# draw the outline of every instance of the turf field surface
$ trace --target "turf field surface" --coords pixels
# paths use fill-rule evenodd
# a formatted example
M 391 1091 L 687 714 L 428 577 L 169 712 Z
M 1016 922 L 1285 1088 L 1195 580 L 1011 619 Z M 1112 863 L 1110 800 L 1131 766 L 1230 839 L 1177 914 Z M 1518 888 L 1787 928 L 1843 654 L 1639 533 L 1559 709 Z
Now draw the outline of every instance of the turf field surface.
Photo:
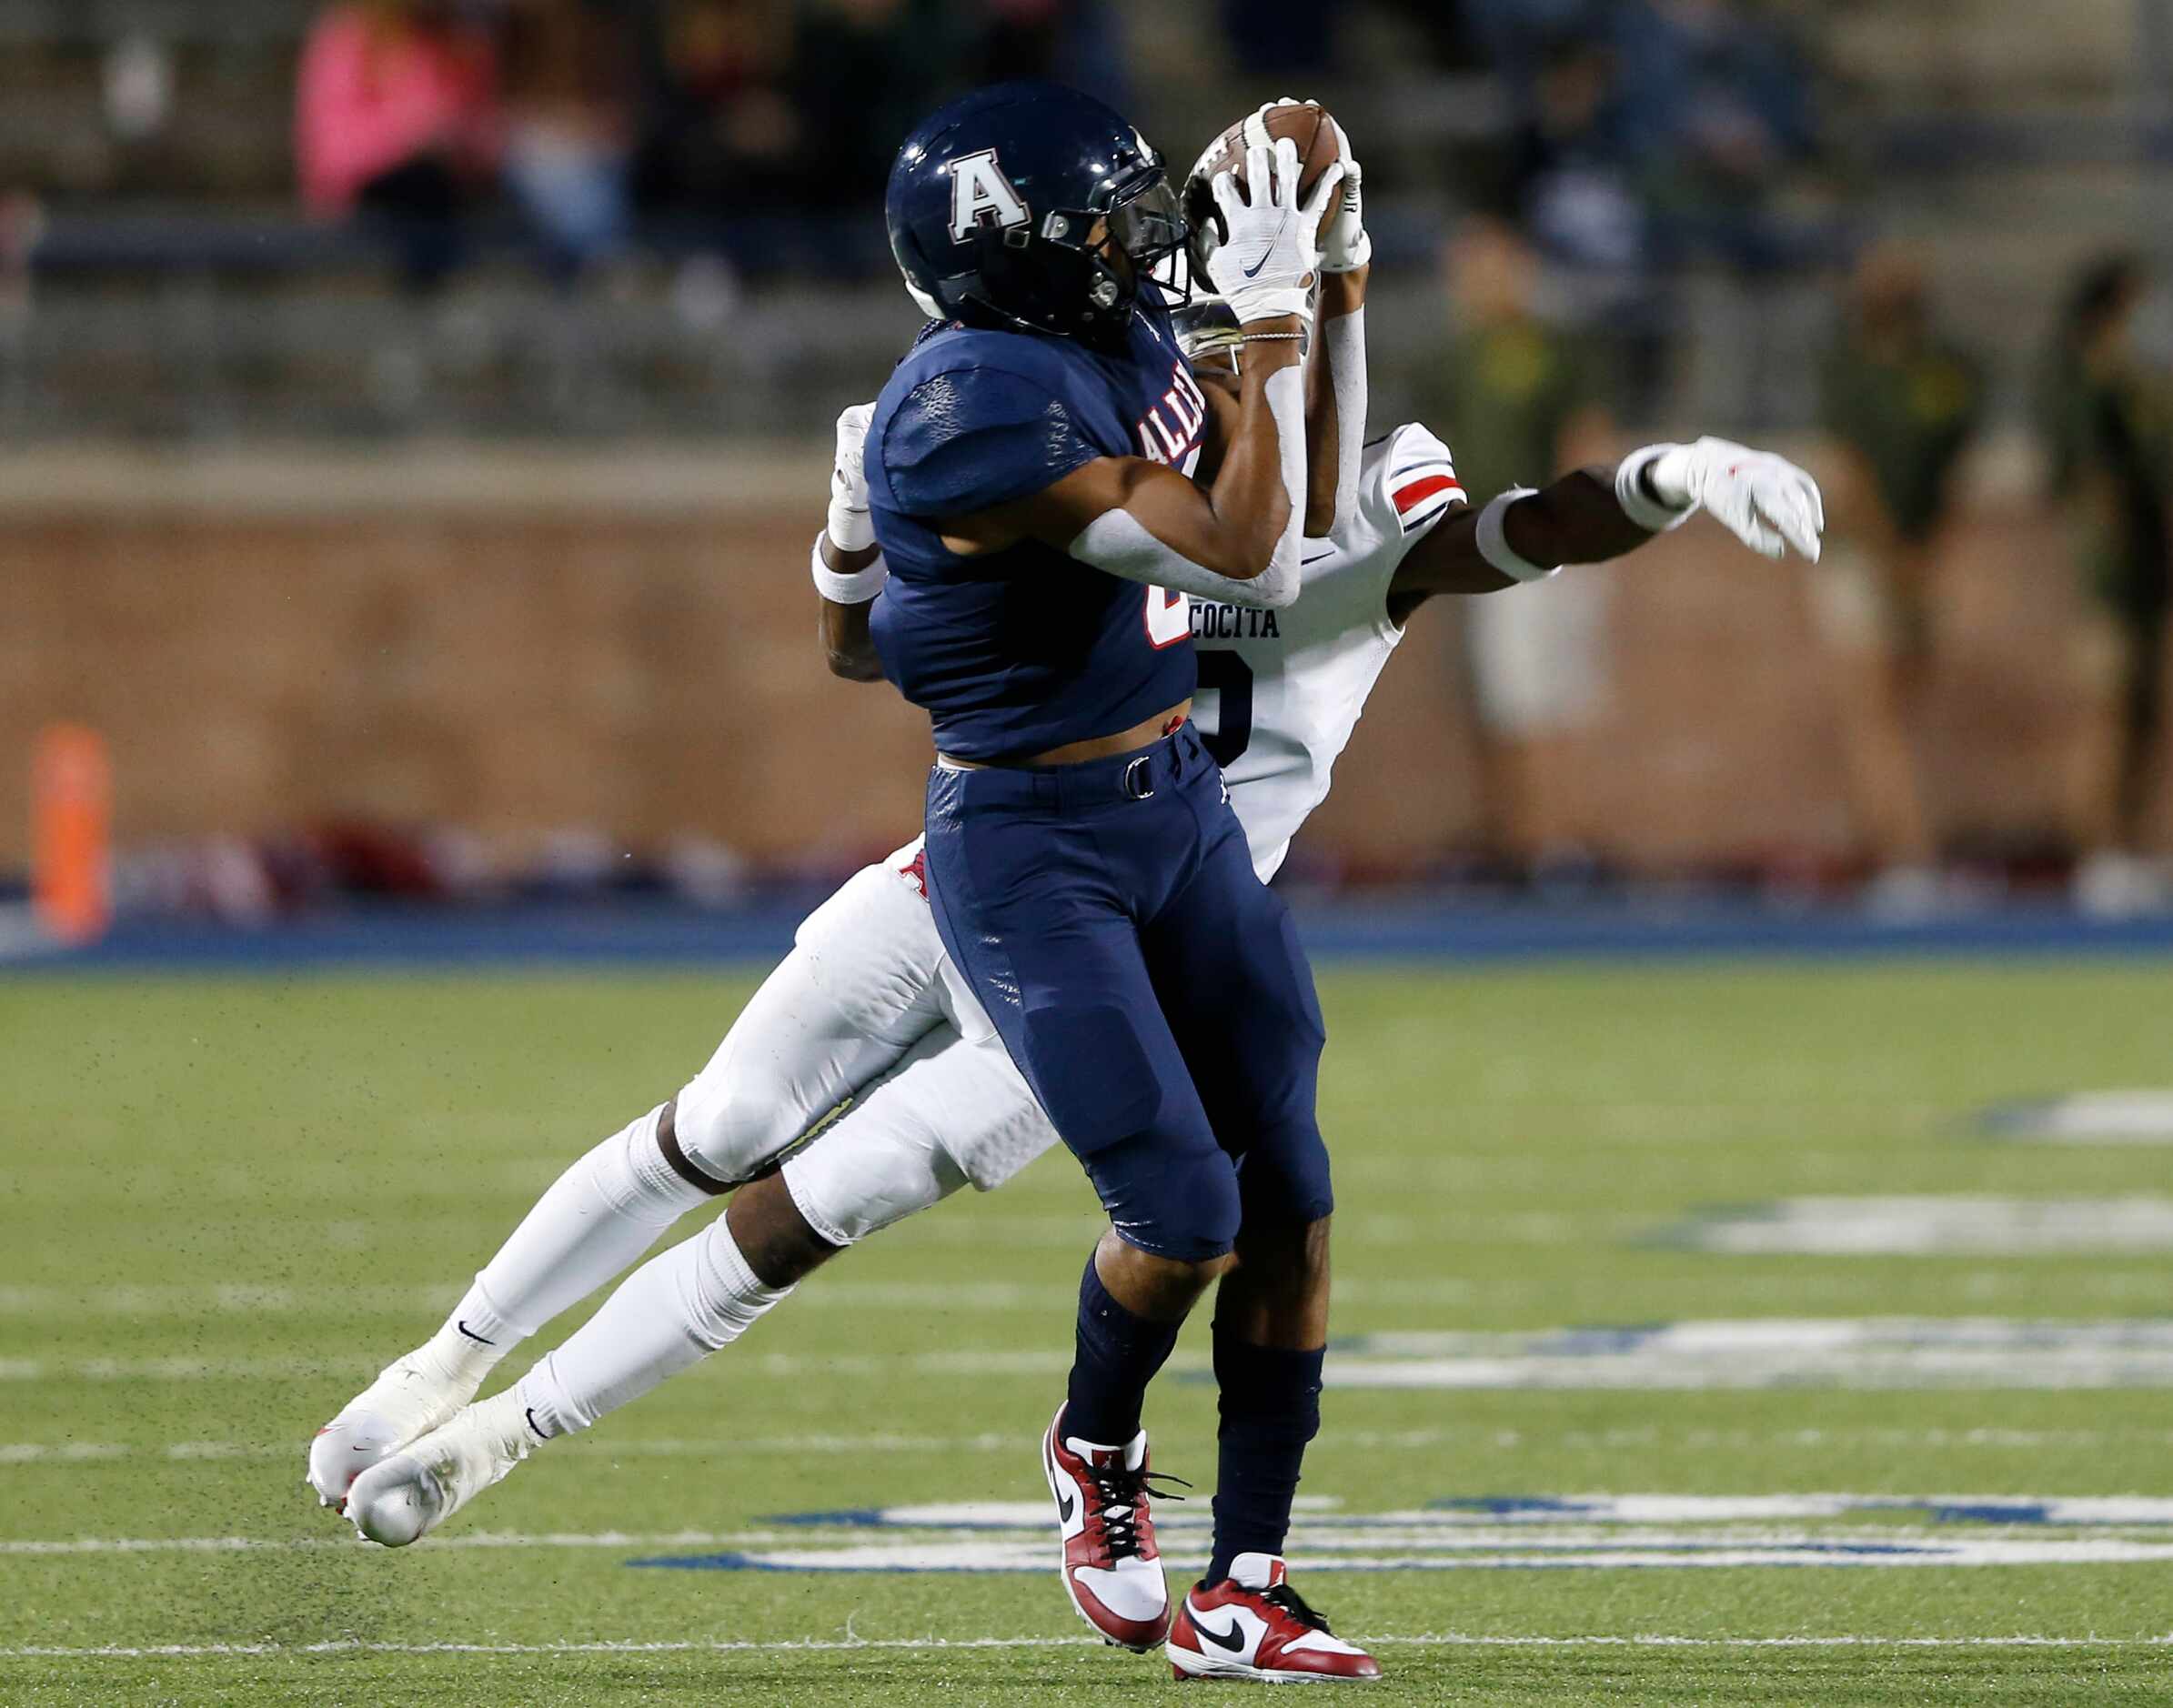
M 1978 1130 L 1987 1106 L 2173 1081 L 2162 968 L 2136 963 L 1327 971 L 1323 1120 L 1338 1160 L 1336 1353 L 1293 1554 L 1308 1596 L 1377 1650 L 1391 1678 L 1371 1699 L 1423 1702 L 2069 1703 L 2173 1701 L 2173 1361 L 2168 1152 L 2148 1143 L 2036 1145 Z M 1102 1703 L 1168 1692 L 1167 1668 L 1093 1643 L 1044 1564 L 1035 1440 L 1061 1383 L 1072 1287 L 1098 1221 L 1075 1164 L 1052 1156 L 1001 1195 L 963 1198 L 842 1258 L 729 1351 L 582 1437 L 552 1444 L 422 1547 L 397 1555 L 356 1544 L 300 1488 L 307 1434 L 383 1362 L 417 1340 L 563 1162 L 673 1090 L 706 1055 L 749 987 L 739 979 L 630 977 L 20 978 L 0 985 L 0 1702 L 706 1702 L 735 1691 L 783 1702 Z M 1157 1465 L 1211 1484 L 1212 1423 L 1202 1319 L 1152 1399 Z M 1204 1502 L 1163 1509 L 1172 1568 L 1199 1558 Z

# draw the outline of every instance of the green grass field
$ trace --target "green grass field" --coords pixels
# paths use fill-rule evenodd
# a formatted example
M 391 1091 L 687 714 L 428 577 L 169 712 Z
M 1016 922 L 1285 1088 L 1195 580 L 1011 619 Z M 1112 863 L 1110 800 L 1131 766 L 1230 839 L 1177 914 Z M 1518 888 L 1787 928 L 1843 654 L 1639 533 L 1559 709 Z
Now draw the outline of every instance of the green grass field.
M 1373 1699 L 1419 1703 L 2082 1703 L 2173 1701 L 2173 1255 L 2166 1149 L 1988 1140 L 1967 1119 L 1987 1102 L 2173 1081 L 2168 971 L 2135 965 L 1330 971 L 1323 1119 L 1338 1158 L 1337 1353 L 1293 1553 L 1308 1596 L 1376 1649 L 1390 1677 Z M 0 1703 L 1118 1703 L 1172 1691 L 1166 1666 L 1092 1643 L 1046 1566 L 1035 1442 L 1062 1381 L 1074 1280 L 1098 1221 L 1075 1164 L 1052 1155 L 1002 1195 L 957 1201 L 841 1259 L 725 1355 L 581 1437 L 551 1445 L 428 1542 L 399 1555 L 357 1544 L 300 1486 L 308 1434 L 382 1363 L 423 1336 L 534 1195 L 570 1157 L 673 1090 L 704 1058 L 749 987 L 734 979 L 383 977 L 0 982 Z M 1152 1399 L 1157 1465 L 1208 1485 L 1214 1464 L 1202 1321 Z M 1197 1561 L 1201 1503 L 1165 1509 L 1172 1562 Z M 719 1558 L 825 1570 L 636 1568 L 633 1560 Z M 1574 1326 L 1673 1324 L 1674 1334 L 1555 1336 Z M 1931 1251 L 1883 1250 L 1919 1221 L 1941 1231 Z M 915 1505 L 950 1508 L 969 1528 L 931 1532 Z M 1777 1337 L 1716 1325 L 1808 1319 Z M 931 1557 L 1019 1570 L 913 1571 Z

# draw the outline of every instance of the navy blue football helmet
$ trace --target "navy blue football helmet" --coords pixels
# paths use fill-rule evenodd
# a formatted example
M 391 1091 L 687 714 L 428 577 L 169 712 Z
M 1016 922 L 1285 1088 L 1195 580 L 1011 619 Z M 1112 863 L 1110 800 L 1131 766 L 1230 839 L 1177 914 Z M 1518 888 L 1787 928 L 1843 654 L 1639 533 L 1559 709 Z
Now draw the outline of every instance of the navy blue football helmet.
M 914 300 L 933 317 L 1103 343 L 1124 333 L 1149 271 L 1183 248 L 1187 228 L 1162 161 L 1132 125 L 1100 102 L 1051 82 L 1017 81 L 981 89 L 941 108 L 909 135 L 889 176 L 885 211 L 892 250 Z

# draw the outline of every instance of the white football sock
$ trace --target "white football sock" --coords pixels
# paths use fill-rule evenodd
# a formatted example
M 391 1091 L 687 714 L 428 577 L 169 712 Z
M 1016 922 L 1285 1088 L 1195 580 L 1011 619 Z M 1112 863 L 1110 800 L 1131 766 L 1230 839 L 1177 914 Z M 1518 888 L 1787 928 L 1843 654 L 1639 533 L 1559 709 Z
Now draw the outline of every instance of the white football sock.
M 467 1381 L 471 1390 L 516 1343 L 627 1269 L 682 1214 L 710 1201 L 710 1196 L 682 1179 L 666 1162 L 656 1142 L 661 1105 L 596 1147 L 558 1177 L 482 1271 L 446 1322 L 418 1352 L 448 1382 Z
M 591 1320 L 526 1374 L 516 1387 L 532 1429 L 545 1438 L 585 1428 L 735 1340 L 792 1290 L 765 1286 L 754 1276 L 721 1217 L 702 1232 L 656 1257 L 623 1282 Z

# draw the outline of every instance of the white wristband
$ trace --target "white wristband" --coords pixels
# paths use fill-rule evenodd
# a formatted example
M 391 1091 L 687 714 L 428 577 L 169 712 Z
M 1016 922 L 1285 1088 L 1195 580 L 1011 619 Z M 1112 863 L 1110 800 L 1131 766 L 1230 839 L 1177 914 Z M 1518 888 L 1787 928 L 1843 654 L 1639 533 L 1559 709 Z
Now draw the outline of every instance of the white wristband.
M 811 553 L 811 574 L 816 588 L 824 599 L 841 606 L 869 603 L 878 596 L 890 573 L 886 559 L 880 553 L 870 564 L 858 572 L 841 573 L 829 568 L 821 558 L 822 537 L 819 536 Z
M 1697 508 L 1695 499 L 1680 507 L 1665 505 L 1645 490 L 1645 470 L 1678 447 L 1663 443 L 1644 447 L 1628 454 L 1616 467 L 1614 490 L 1625 516 L 1639 526 L 1657 534 L 1681 526 Z
M 1534 495 L 1535 488 L 1512 487 L 1494 497 L 1480 513 L 1476 526 L 1476 545 L 1488 564 L 1504 575 L 1521 583 L 1544 579 L 1557 574 L 1561 566 L 1544 567 L 1532 563 L 1515 551 L 1506 540 L 1504 523 L 1508 509 L 1524 498 Z
M 1254 321 L 1293 316 L 1309 328 L 1313 324 L 1314 310 L 1313 289 L 1309 286 L 1254 286 L 1227 299 L 1242 327 Z

